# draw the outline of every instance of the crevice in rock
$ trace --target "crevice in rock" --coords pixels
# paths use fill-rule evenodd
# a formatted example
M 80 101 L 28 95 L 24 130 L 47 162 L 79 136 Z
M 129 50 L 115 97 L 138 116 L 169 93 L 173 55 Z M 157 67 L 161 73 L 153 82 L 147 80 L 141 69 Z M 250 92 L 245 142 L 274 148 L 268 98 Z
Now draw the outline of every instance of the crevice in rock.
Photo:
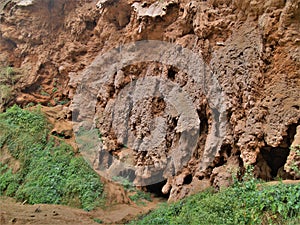
M 27 87 L 26 86 L 22 92 L 25 93 L 32 93 L 38 91 L 41 86 L 42 83 L 44 79 L 42 78 L 44 77 L 39 77 L 36 82 Z
M 219 156 L 217 156 L 214 160 L 213 164 L 214 166 L 212 167 L 219 167 L 224 165 L 227 161 L 231 155 L 232 153 L 232 146 L 229 144 L 223 144 L 220 151 Z
M 2 43 L 3 41 L 3 46 L 4 44 L 7 48 L 7 50 L 13 51 L 16 47 L 17 49 L 17 43 L 10 39 L 4 39 L 1 35 L 1 38 L 3 38 Z
M 208 134 L 208 118 L 206 117 L 202 117 L 204 118 L 200 118 L 201 123 L 200 124 L 200 134 Z
M 197 113 L 200 120 L 200 128 L 198 141 L 197 145 L 197 149 L 194 152 L 193 157 L 195 157 L 197 159 L 201 159 L 203 154 L 207 136 L 208 135 L 209 123 L 209 118 L 204 108 L 206 107 L 204 106 L 203 106 L 199 109 L 197 109 Z
M 178 119 L 179 118 L 173 117 L 169 117 L 167 121 L 167 133 L 165 138 L 166 142 L 166 146 L 167 148 L 171 148 L 171 147 L 174 142 L 174 140 L 179 140 L 179 138 L 180 134 L 176 133 L 174 133 L 174 129 L 177 127 Z
M 204 108 L 198 109 L 197 108 L 197 113 L 200 120 L 200 135 L 203 134 L 208 134 L 208 126 L 209 128 L 208 121 L 208 116 L 206 114 L 205 109 L 204 111 L 205 106 L 202 107 Z

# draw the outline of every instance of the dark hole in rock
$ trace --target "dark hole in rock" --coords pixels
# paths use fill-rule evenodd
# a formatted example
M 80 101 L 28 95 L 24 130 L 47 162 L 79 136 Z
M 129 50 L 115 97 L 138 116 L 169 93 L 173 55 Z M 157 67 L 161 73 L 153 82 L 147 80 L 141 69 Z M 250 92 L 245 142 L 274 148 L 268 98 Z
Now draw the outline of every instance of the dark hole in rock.
M 95 28 L 97 24 L 96 21 L 85 21 L 86 27 L 86 29 L 91 31 L 95 29 L 93 28 Z
M 278 174 L 278 170 L 284 166 L 287 160 L 287 158 L 290 152 L 289 148 L 293 141 L 296 133 L 296 128 L 299 123 L 299 120 L 297 124 L 291 124 L 289 127 L 287 131 L 287 135 L 283 137 L 281 144 L 277 147 L 266 146 L 261 149 L 261 153 L 264 159 L 267 163 L 268 165 L 271 169 L 271 175 L 274 179 L 277 175 L 278 176 L 282 178 L 282 174 Z
M 213 162 L 214 167 L 219 167 L 224 165 L 227 161 L 224 156 L 225 155 L 223 155 L 215 157 L 214 161 Z
M 200 120 L 200 134 L 207 134 L 208 132 L 208 126 L 209 128 L 208 121 L 208 115 L 207 117 L 205 106 L 204 106 L 199 109 L 197 109 L 197 113 Z
M 292 107 L 298 110 L 299 110 L 300 107 L 297 105 L 293 105 Z
M 208 132 L 208 119 L 207 117 L 203 117 L 202 119 L 201 117 L 200 130 L 200 134 L 207 134 Z
M 51 134 L 57 137 L 65 139 L 69 139 L 72 137 L 70 135 L 66 134 L 63 132 L 58 133 L 57 131 L 52 131 L 52 133 Z
M 188 174 L 184 179 L 183 185 L 184 184 L 190 184 L 192 182 L 193 178 L 192 174 Z
M 166 106 L 166 104 L 163 98 L 157 97 L 156 97 L 152 99 L 152 105 L 151 109 L 153 113 L 154 114 L 158 114 L 164 111 Z
M 136 177 L 135 172 L 134 170 L 130 169 L 126 169 L 124 170 L 123 170 L 119 172 L 119 176 L 124 178 L 131 182 L 133 182 Z
M 268 146 L 261 149 L 261 153 L 263 157 L 264 158 L 271 169 L 271 175 L 273 178 L 277 176 L 277 171 L 278 173 L 279 168 L 283 167 L 286 162 L 287 158 L 289 154 L 289 148 L 283 148 L 277 147 L 279 148 L 273 148 Z
M 164 194 L 162 193 L 162 189 L 165 184 L 166 184 L 167 180 L 165 180 L 163 181 L 149 185 L 145 187 L 145 189 L 146 191 L 154 194 L 156 196 L 154 197 L 159 197 L 168 199 L 170 194 L 171 193 Z
M 177 70 L 176 72 L 176 69 L 172 67 L 168 70 L 168 72 L 167 76 L 170 80 L 174 81 L 175 79 L 175 77 L 178 72 Z

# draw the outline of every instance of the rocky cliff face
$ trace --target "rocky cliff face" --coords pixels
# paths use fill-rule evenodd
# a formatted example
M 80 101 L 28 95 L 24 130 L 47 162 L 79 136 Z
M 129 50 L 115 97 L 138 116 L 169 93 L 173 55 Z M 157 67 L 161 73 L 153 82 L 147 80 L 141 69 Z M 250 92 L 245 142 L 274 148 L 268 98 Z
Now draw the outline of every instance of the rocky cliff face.
M 9 66 L 13 68 L 16 82 L 12 85 L 6 80 L 1 82 L 13 90 L 10 96 L 2 94 L 1 103 L 3 108 L 15 103 L 25 106 L 30 102 L 52 107 L 63 104 L 64 115 L 60 120 L 75 122 L 75 132 L 79 126 L 100 130 L 103 142 L 95 144 L 91 160 L 99 173 L 127 177 L 140 186 L 145 186 L 149 191 L 164 192 L 172 201 L 211 185 L 219 187 L 230 183 L 232 174 L 249 164 L 253 165 L 256 176 L 270 181 L 277 176 L 285 178 L 297 178 L 294 165 L 299 165 L 299 156 L 289 149 L 294 140 L 300 125 L 300 2 L 296 0 L 263 0 L 153 1 L 106 0 L 101 1 L 85 0 L 76 1 L 66 0 L 6 0 L 1 2 L 0 33 L 0 61 L 4 67 Z

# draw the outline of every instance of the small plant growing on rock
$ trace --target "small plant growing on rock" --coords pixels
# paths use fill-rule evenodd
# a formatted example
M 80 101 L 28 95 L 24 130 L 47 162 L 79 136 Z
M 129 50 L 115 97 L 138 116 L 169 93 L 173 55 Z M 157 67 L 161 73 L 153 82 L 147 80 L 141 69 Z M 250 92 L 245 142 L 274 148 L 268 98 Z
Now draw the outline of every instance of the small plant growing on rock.
M 14 173 L 7 164 L 0 164 L 0 195 L 12 196 L 22 201 L 26 200 L 31 204 L 43 203 L 56 204 L 64 204 L 82 208 L 88 211 L 104 203 L 103 190 L 103 185 L 100 181 L 99 177 L 82 157 L 76 156 L 71 146 L 50 136 L 50 128 L 45 117 L 39 108 L 28 110 L 21 109 L 17 106 L 13 106 L 4 113 L 0 114 L 0 150 L 7 149 L 11 156 L 20 162 L 20 169 Z

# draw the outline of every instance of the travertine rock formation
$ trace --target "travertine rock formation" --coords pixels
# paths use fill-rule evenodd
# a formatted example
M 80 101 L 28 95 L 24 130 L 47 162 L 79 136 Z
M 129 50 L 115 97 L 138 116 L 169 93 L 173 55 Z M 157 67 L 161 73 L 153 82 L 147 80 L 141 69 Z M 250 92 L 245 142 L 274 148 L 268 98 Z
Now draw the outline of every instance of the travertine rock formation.
M 114 176 L 127 176 L 138 185 L 145 185 L 149 189 L 169 193 L 170 200 L 181 198 L 208 183 L 217 187 L 230 184 L 232 175 L 246 165 L 254 165 L 254 174 L 269 181 L 277 176 L 297 178 L 295 170 L 291 170 L 291 163 L 299 167 L 299 158 L 289 148 L 296 139 L 296 129 L 300 122 L 300 0 L 263 0 L 153 1 L 144 2 L 131 0 L 106 1 L 80 0 L 38 0 L 26 1 L 6 0 L 0 3 L 0 62 L 5 66 L 11 66 L 24 74 L 13 87 L 13 101 L 2 101 L 4 108 L 14 103 L 25 105 L 31 102 L 51 107 L 62 104 L 70 108 L 64 120 L 70 120 L 71 113 L 76 124 L 99 130 L 102 136 L 102 142 L 95 146 L 94 166 Z M 165 41 L 165 45 L 148 47 L 154 42 L 143 42 L 143 40 Z M 147 45 L 143 52 L 137 41 Z M 189 56 L 180 62 L 186 50 Z M 152 62 L 148 55 L 154 57 L 161 56 Z M 199 57 L 200 67 L 195 61 Z

